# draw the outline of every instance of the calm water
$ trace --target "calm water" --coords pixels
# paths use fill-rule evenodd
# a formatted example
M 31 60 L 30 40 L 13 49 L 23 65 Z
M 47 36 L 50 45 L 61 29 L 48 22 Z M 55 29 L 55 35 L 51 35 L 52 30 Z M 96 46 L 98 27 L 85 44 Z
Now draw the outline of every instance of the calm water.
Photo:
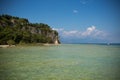
M 63 45 L 55 46 L 33 46 L 25 47 L 5 48 L 0 48 L 0 80 L 120 80 L 120 46 L 118 45 L 111 45 L 109 46 L 105 45 L 101 45 L 73 44 L 61 44 Z

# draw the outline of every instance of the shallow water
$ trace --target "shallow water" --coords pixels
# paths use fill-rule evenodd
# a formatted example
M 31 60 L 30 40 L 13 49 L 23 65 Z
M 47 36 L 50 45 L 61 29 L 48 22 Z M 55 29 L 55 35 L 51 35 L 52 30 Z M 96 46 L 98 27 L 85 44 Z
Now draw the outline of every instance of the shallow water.
M 100 45 L 82 44 L 61 44 L 63 45 L 55 46 L 34 46 L 24 47 L 4 48 L 0 48 L 0 80 L 120 80 L 120 69 L 119 71 L 120 65 L 120 46 L 118 45 L 112 45 L 106 46 L 108 45 Z

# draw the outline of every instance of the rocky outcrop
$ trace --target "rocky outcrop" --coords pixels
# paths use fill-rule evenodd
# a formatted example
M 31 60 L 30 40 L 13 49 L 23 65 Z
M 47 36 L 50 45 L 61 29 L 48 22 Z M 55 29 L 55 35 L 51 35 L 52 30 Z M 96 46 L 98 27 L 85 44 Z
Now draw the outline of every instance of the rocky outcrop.
M 26 43 L 51 43 L 58 44 L 60 43 L 59 38 L 58 32 L 54 30 L 52 30 L 52 29 L 49 25 L 42 23 L 30 23 L 27 19 L 23 18 L 16 17 L 8 15 L 1 15 L 0 18 L 0 34 L 1 32 L 0 36 L 1 34 L 0 39 L 0 44 L 7 44 L 8 39 L 9 40 L 11 40 L 15 41 L 16 44 L 23 42 Z M 10 36 L 7 35 L 9 34 Z M 2 36 L 3 35 L 5 36 Z

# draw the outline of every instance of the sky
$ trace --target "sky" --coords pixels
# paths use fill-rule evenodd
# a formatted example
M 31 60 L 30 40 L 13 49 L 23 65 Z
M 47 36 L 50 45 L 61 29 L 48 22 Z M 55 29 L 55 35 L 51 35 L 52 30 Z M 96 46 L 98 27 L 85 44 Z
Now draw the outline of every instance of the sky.
M 49 25 L 53 29 L 58 31 L 59 33 L 60 41 L 63 43 L 120 43 L 120 0 L 0 0 L 0 14 L 8 14 L 14 16 L 23 17 L 21 18 L 26 18 L 32 23 L 45 23 Z

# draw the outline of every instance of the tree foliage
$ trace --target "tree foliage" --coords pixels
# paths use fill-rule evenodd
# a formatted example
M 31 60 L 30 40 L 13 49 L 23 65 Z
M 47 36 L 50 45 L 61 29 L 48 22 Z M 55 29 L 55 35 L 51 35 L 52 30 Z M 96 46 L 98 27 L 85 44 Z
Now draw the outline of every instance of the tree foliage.
M 8 40 L 7 43 L 9 45 L 14 45 L 15 43 L 15 41 L 13 40 Z
M 1 15 L 0 18 L 0 44 L 11 44 L 9 45 L 13 44 L 26 43 L 54 43 L 54 41 L 56 37 L 57 35 L 58 37 L 58 32 L 51 29 L 49 25 L 42 23 L 30 23 L 27 19 L 23 18 L 16 17 L 8 15 Z

